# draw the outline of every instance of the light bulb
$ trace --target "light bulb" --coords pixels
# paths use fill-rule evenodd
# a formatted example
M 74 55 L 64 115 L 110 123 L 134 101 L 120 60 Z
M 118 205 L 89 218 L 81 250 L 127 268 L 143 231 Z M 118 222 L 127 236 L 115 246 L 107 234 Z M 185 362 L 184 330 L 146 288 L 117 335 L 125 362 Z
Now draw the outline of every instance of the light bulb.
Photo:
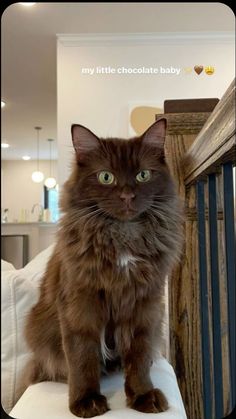
M 8 148 L 11 146 L 7 143 L 1 143 L 1 148 Z
M 45 181 L 44 184 L 46 187 L 50 189 L 55 187 L 56 183 L 56 179 L 52 177 L 48 177 Z
M 23 156 L 22 155 L 22 159 L 26 161 L 27 161 L 31 159 L 31 157 L 27 155 Z
M 3 101 L 1 101 L 1 108 L 5 107 L 6 103 Z
M 36 4 L 35 2 L 20 2 L 19 4 L 23 5 L 24 6 L 32 6 Z
M 44 178 L 44 174 L 43 173 L 39 171 L 36 171 L 32 173 L 32 180 L 37 183 L 38 183 L 42 182 Z

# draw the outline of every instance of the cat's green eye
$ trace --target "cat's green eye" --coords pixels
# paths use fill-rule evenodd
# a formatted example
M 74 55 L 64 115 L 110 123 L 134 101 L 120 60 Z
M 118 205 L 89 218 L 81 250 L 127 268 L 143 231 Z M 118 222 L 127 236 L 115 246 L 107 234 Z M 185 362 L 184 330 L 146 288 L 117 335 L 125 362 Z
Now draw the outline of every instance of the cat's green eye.
M 98 179 L 101 184 L 108 185 L 112 184 L 115 180 L 115 178 L 113 174 L 111 172 L 107 171 L 101 171 L 98 175 Z
M 139 182 L 146 182 L 150 180 L 151 176 L 151 171 L 149 170 L 143 170 L 139 172 L 136 176 L 136 180 Z

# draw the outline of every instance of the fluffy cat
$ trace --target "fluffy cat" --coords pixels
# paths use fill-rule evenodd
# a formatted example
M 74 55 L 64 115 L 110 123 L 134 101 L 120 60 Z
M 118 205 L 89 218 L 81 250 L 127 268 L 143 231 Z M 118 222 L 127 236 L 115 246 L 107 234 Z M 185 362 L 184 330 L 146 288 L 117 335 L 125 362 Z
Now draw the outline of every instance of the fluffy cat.
M 154 388 L 150 379 L 149 370 L 161 337 L 165 280 L 180 252 L 181 241 L 182 208 L 165 160 L 164 147 L 166 120 L 162 118 L 156 122 L 141 136 L 127 140 L 116 138 L 101 139 L 81 125 L 72 125 L 72 138 L 75 151 L 74 167 L 69 180 L 65 183 L 61 201 L 62 216 L 54 252 L 49 262 L 40 289 L 40 298 L 29 314 L 26 327 L 26 339 L 33 352 L 27 384 L 44 380 L 67 381 L 69 385 L 69 408 L 74 415 L 81 417 L 91 417 L 102 414 L 109 409 L 106 399 L 100 392 L 101 361 L 107 370 L 114 370 L 120 363 L 124 371 L 127 406 L 143 412 L 162 412 L 168 408 L 167 400 L 160 390 Z

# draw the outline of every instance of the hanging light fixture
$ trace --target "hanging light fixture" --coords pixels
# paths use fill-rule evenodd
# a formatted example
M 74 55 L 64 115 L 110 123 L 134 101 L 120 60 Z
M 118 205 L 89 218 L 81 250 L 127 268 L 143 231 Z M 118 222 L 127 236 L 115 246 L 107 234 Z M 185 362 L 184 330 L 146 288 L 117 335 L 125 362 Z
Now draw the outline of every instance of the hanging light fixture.
M 32 174 L 32 180 L 37 183 L 38 183 L 42 182 L 44 178 L 44 174 L 40 171 L 39 170 L 39 131 L 43 128 L 39 127 L 35 127 L 35 129 L 37 132 L 37 171 L 34 171 Z
M 55 187 L 57 182 L 56 183 L 56 179 L 53 177 L 52 176 L 52 165 L 51 150 L 52 142 L 55 140 L 51 139 L 48 139 L 48 140 L 50 147 L 50 176 L 46 179 L 44 184 L 47 188 L 51 189 Z

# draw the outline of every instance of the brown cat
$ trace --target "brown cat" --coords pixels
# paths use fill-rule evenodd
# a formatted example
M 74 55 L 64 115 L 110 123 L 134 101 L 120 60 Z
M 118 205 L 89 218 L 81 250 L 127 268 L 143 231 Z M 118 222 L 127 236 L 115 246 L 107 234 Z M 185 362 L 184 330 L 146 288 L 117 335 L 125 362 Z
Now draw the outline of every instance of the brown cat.
M 100 392 L 101 359 L 107 369 L 113 369 L 120 361 L 125 372 L 125 389 L 128 407 L 144 412 L 162 412 L 168 408 L 167 400 L 159 389 L 154 389 L 150 379 L 149 371 L 161 334 L 163 315 L 163 300 L 165 279 L 180 252 L 182 209 L 165 160 L 164 147 L 166 120 L 161 119 L 155 123 L 140 137 L 125 140 L 116 138 L 100 139 L 82 125 L 72 125 L 72 136 L 76 157 L 73 172 L 64 187 L 61 203 L 63 215 L 55 249 L 42 282 L 39 301 L 32 309 L 27 320 L 26 339 L 33 353 L 28 384 L 44 380 L 69 381 L 69 406 L 72 413 L 81 417 L 90 417 L 102 414 L 109 409 L 106 399 Z

